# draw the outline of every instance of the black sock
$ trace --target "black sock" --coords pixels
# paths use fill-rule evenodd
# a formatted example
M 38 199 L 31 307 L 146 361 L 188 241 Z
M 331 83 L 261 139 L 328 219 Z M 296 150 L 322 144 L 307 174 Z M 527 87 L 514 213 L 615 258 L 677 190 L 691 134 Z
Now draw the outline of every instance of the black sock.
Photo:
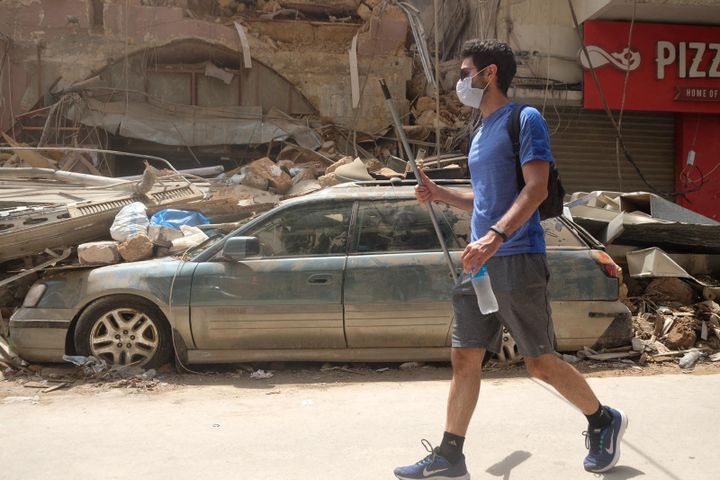
M 612 417 L 604 406 L 600 405 L 597 411 L 591 415 L 586 415 L 589 424 L 589 428 L 593 430 L 600 430 L 605 428 L 609 426 L 612 421 Z
M 458 463 L 462 457 L 462 451 L 465 438 L 448 432 L 444 432 L 442 442 L 438 450 L 438 453 L 447 459 L 452 464 Z

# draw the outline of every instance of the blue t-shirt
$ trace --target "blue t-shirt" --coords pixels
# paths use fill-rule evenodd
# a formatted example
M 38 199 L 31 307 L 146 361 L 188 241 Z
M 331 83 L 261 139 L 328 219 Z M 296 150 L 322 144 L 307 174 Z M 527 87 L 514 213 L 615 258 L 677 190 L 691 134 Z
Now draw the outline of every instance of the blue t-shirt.
M 519 193 L 517 182 L 516 162 L 507 128 L 510 115 L 515 104 L 511 102 L 495 111 L 483 121 L 471 144 L 468 162 L 474 196 L 474 207 L 472 216 L 471 239 L 474 241 L 484 236 L 492 226 L 504 216 L 513 204 Z M 549 133 L 544 119 L 537 109 L 527 106 L 521 113 L 520 150 L 521 165 L 536 160 L 554 162 L 550 148 Z M 503 243 L 496 255 L 503 256 L 527 253 L 545 253 L 544 231 L 540 223 L 540 213 L 536 211 L 528 222 L 511 235 L 509 239 Z

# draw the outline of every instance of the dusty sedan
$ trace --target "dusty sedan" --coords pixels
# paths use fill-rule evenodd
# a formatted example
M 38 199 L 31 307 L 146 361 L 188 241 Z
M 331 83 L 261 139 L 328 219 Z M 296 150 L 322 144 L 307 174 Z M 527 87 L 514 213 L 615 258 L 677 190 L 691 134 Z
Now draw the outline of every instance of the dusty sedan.
M 95 355 L 111 363 L 158 366 L 177 354 L 184 363 L 224 363 L 267 360 L 346 361 L 429 361 L 449 359 L 452 318 L 450 299 L 453 282 L 426 209 L 415 201 L 412 186 L 354 184 L 332 188 L 287 202 L 245 224 L 231 234 L 213 239 L 180 259 L 169 258 L 83 270 L 70 270 L 53 273 L 34 285 L 10 323 L 11 337 L 19 354 L 29 361 L 62 361 L 63 354 Z M 550 287 L 558 350 L 573 350 L 587 346 L 611 346 L 627 342 L 631 334 L 631 316 L 618 297 L 620 271 L 598 243 L 565 217 L 544 221 L 551 274 Z M 440 224 L 457 267 L 468 238 L 470 213 L 438 204 Z

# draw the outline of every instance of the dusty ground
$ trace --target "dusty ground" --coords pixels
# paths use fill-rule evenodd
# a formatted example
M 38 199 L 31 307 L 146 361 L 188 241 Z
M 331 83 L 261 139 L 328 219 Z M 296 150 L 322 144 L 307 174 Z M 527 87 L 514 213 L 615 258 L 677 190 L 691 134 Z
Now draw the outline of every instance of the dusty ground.
M 446 367 L 382 372 L 320 371 L 317 364 L 312 368 L 284 369 L 267 380 L 251 380 L 248 373 L 223 372 L 218 374 L 172 375 L 141 382 L 136 387 L 158 384 L 153 391 L 119 387 L 122 381 L 85 385 L 30 397 L 18 380 L 0 382 L 0 429 L 5 440 L 0 448 L 0 480 L 75 480 L 79 478 L 181 480 L 251 479 L 256 480 L 391 480 L 394 467 L 414 462 L 426 454 L 419 441 L 424 438 L 436 445 L 442 434 L 450 369 Z M 542 382 L 508 376 L 520 375 L 520 368 L 488 373 L 464 449 L 473 479 L 536 480 L 630 480 L 718 480 L 720 469 L 713 447 L 717 442 L 717 400 L 720 396 L 720 377 L 717 368 L 699 368 L 692 374 L 679 374 L 677 368 L 667 367 L 674 374 L 631 376 L 630 371 L 604 370 L 588 380 L 599 397 L 626 412 L 630 421 L 617 468 L 598 477 L 583 472 L 585 418 Z
M 296 389 L 308 388 L 312 389 L 359 383 L 450 380 L 452 373 L 449 363 L 422 364 L 413 368 L 401 369 L 398 364 L 343 364 L 297 363 L 275 364 L 240 365 L 196 366 L 191 367 L 194 372 L 178 373 L 174 367 L 167 365 L 159 370 L 154 378 L 146 379 L 135 377 L 127 379 L 115 379 L 84 377 L 79 368 L 71 365 L 58 365 L 32 366 L 36 373 L 27 372 L 5 377 L 0 372 L 0 398 L 11 396 L 51 396 L 62 390 L 80 394 L 91 394 L 119 388 L 128 389 L 136 393 L 172 391 L 186 387 L 210 385 L 231 385 L 255 388 L 261 385 L 293 385 Z M 681 370 L 676 362 L 651 363 L 641 366 L 633 363 L 582 361 L 575 364 L 576 368 L 590 378 L 666 375 L 670 374 L 701 375 L 720 374 L 720 362 L 701 361 L 691 370 Z M 491 361 L 484 370 L 484 379 L 489 380 L 527 377 L 527 373 L 522 363 L 508 366 L 498 365 Z M 263 380 L 250 378 L 251 372 L 259 368 L 272 372 L 273 378 Z M 67 383 L 61 389 L 46 393 L 42 391 L 62 383 Z

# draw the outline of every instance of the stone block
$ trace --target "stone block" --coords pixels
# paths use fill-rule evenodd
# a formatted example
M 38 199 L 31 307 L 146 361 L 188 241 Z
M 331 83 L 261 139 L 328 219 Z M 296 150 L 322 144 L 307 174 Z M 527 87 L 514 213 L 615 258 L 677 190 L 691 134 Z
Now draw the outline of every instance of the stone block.
M 115 264 L 120 261 L 120 256 L 118 246 L 118 242 L 112 241 L 102 241 L 100 242 L 92 242 L 79 245 L 77 251 L 80 264 L 102 264 L 106 265 Z
M 144 234 L 138 234 L 123 242 L 118 247 L 118 251 L 123 259 L 128 262 L 133 262 L 145 260 L 152 258 L 153 255 L 154 245 L 148 236 Z

